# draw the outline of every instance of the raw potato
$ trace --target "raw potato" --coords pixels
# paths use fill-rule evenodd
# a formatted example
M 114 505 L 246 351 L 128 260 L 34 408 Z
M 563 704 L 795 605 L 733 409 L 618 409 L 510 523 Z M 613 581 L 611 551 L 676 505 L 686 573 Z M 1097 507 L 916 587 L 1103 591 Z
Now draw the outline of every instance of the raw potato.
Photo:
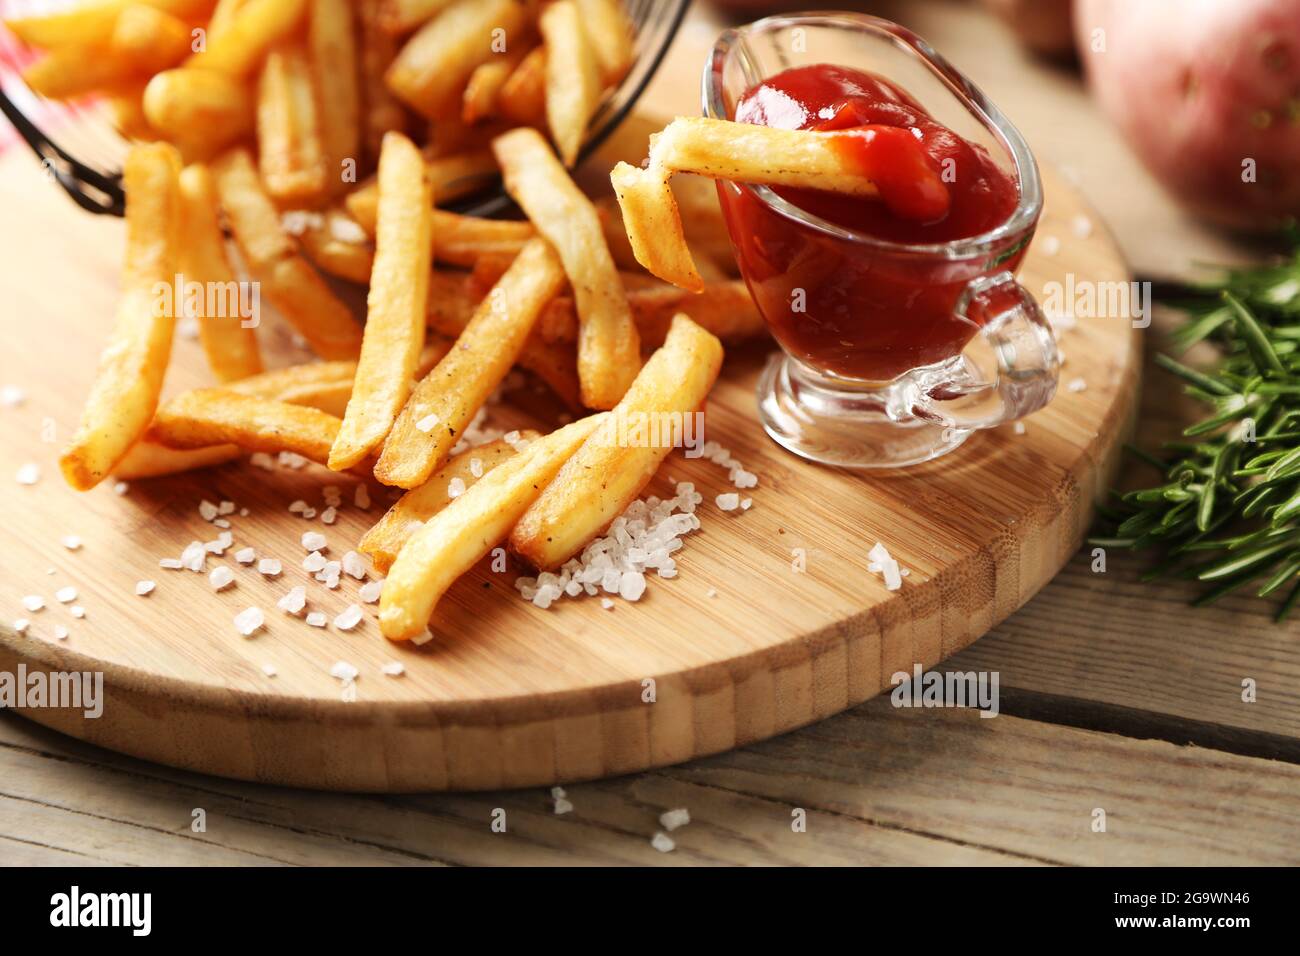
M 59 461 L 66 481 L 77 490 L 89 490 L 108 475 L 146 430 L 156 408 L 168 362 L 175 322 L 175 311 L 158 298 L 159 285 L 173 289 L 179 262 L 181 207 L 179 180 L 181 161 L 175 148 L 164 143 L 135 146 L 127 156 L 123 176 L 127 199 L 125 264 L 114 326 L 100 362 L 77 430 Z
M 372 564 L 378 572 L 386 574 L 406 541 L 430 518 L 453 500 L 450 490 L 451 480 L 459 478 L 466 489 L 516 453 L 516 446 L 499 439 L 465 451 L 451 459 L 425 483 L 403 495 L 367 533 L 357 549 L 371 558 Z M 520 433 L 520 441 L 530 443 L 541 436 L 536 432 L 527 430 Z
M 718 340 L 683 314 L 676 315 L 663 346 L 652 355 L 618 406 L 611 412 L 607 427 L 595 431 L 519 521 L 510 537 L 510 548 L 541 570 L 555 570 L 611 524 L 641 492 L 673 447 L 669 442 L 623 441 L 624 434 L 635 436 L 638 425 L 646 430 L 647 416 L 684 416 L 700 410 L 719 372 L 724 352 Z M 651 434 L 663 435 L 663 421 Z
M 389 640 L 409 640 L 422 635 L 438 601 L 452 583 L 510 534 L 510 529 L 576 450 L 610 416 L 599 413 L 573 423 L 535 441 L 517 455 L 502 464 L 436 514 L 408 539 L 388 573 L 380 601 L 380 628 Z
M 1160 183 L 1195 213 L 1214 222 L 1249 231 L 1272 231 L 1300 213 L 1300 5 L 1296 0 L 1167 0 L 1161 3 L 1116 2 L 1112 0 L 1079 0 L 1074 11 L 1080 55 L 1100 104 Z M 1094 35 L 1105 38 L 1105 52 L 1094 52 Z
M 410 386 L 423 342 L 433 240 L 433 190 L 418 148 L 401 133 L 391 132 L 385 138 L 380 161 L 376 251 L 367 302 L 368 313 L 354 391 L 328 463 L 331 469 L 342 470 L 355 466 L 386 438 L 410 393 Z

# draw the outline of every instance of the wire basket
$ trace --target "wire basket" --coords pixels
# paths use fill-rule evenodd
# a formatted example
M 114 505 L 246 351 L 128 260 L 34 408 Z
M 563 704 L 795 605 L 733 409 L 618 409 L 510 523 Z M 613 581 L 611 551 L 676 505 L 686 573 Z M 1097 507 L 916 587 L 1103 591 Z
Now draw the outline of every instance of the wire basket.
M 54 178 L 78 205 L 92 213 L 123 216 L 125 204 L 120 171 L 130 144 L 115 127 L 108 110 L 97 98 L 66 102 L 48 100 L 28 89 L 19 72 L 38 56 L 0 26 L 0 110 Z M 634 64 L 618 86 L 607 95 L 591 119 L 579 162 L 597 148 L 629 114 L 661 64 L 689 5 L 689 0 L 622 0 L 636 31 Z M 499 182 L 451 205 L 452 210 L 478 216 L 498 215 L 513 205 Z M 50 12 L 76 5 L 58 0 L 0 0 L 0 15 L 6 18 Z

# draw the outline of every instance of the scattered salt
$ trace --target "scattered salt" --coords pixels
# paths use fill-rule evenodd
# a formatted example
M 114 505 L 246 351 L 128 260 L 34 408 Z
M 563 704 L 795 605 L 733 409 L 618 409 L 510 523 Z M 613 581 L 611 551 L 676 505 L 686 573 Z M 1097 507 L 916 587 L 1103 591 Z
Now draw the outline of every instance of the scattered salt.
M 359 590 L 359 595 L 363 602 L 372 604 L 377 602 L 381 597 L 384 581 L 380 579 L 364 583 Z
M 309 507 L 306 501 L 298 499 L 289 504 L 288 509 L 290 513 L 300 514 L 306 511 Z
M 39 466 L 35 463 L 24 463 L 17 471 L 16 476 L 17 483 L 24 485 L 34 485 L 39 481 L 41 474 Z
M 482 460 L 476 457 L 471 459 L 470 464 L 470 469 L 471 475 L 475 478 L 481 478 L 484 472 L 484 468 Z
M 430 413 L 417 421 L 415 426 L 421 433 L 430 433 L 440 420 L 437 414 Z
M 16 408 L 21 406 L 26 401 L 26 395 L 22 388 L 16 385 L 8 384 L 0 388 L 0 406 L 8 408 Z
M 674 850 L 676 845 L 674 841 L 663 832 L 656 832 L 651 841 L 651 845 L 658 851 L 662 853 L 670 852 Z
M 183 565 L 182 561 L 177 558 L 162 558 L 159 562 L 159 566 L 165 569 L 181 569 Z
M 272 577 L 279 575 L 282 571 L 282 563 L 279 559 L 269 558 L 263 558 L 258 561 L 257 570 L 265 576 Z
M 250 457 L 249 461 L 252 466 L 260 468 L 269 471 L 274 470 L 274 459 L 268 453 L 260 452 L 255 452 Z
M 246 637 L 250 636 L 263 627 L 265 623 L 265 616 L 259 607 L 249 607 L 242 611 L 233 618 L 234 624 L 241 635 Z
M 296 615 L 306 606 L 306 587 L 300 585 L 294 587 L 279 599 L 276 605 L 287 613 Z
M 717 496 L 716 503 L 720 510 L 725 511 L 732 511 L 737 509 L 740 504 L 740 498 L 738 494 L 734 493 L 725 493 Z
M 365 510 L 370 509 L 371 501 L 367 485 L 360 484 L 356 486 L 354 494 L 354 504 L 358 509 Z
M 661 826 L 668 831 L 672 831 L 691 822 L 689 811 L 685 808 L 675 808 L 664 812 L 659 818 Z
M 66 640 L 69 635 L 69 631 L 67 627 L 61 624 L 55 624 L 53 627 L 53 632 L 56 639 L 61 640 Z
M 416 646 L 421 646 L 428 643 L 433 640 L 433 634 L 427 627 L 425 630 L 411 639 L 411 643 Z
M 77 596 L 77 592 L 75 588 L 71 586 L 67 586 L 58 590 L 55 595 L 56 599 L 59 603 L 67 604 L 76 600 Z
M 206 521 L 211 521 L 219 515 L 218 506 L 205 499 L 199 503 L 199 512 L 201 517 Z
M 353 665 L 345 661 L 340 660 L 335 662 L 331 667 L 329 671 L 330 675 L 343 682 L 348 683 L 355 680 L 359 675 L 359 670 Z
M 30 612 L 34 612 L 39 611 L 45 607 L 45 602 L 43 597 L 39 595 L 27 595 L 22 598 L 22 603 L 25 609 Z
M 183 551 L 181 555 L 182 567 L 194 572 L 202 572 L 205 566 L 206 556 L 206 549 L 202 542 L 192 541 Z
M 465 482 L 461 477 L 456 476 L 451 478 L 448 484 L 447 493 L 449 498 L 454 499 L 464 494 L 466 490 Z
M 77 535 L 67 535 L 62 538 L 62 545 L 67 549 L 72 551 L 79 550 L 82 546 L 82 541 Z
M 310 612 L 306 617 L 306 623 L 311 626 L 321 628 L 326 626 L 328 619 L 326 615 L 322 612 Z
M 69 608 L 69 612 L 74 618 L 81 619 L 85 617 L 86 612 L 83 606 L 79 605 L 74 605 Z
M 261 671 L 268 677 L 273 677 L 277 676 L 277 669 L 271 664 L 267 663 L 267 664 L 262 665 Z
M 1075 378 L 1068 383 L 1067 388 L 1069 392 L 1074 393 L 1083 392 L 1087 387 L 1087 382 L 1082 378 Z
M 234 556 L 236 561 L 241 564 L 252 564 L 256 559 L 256 554 L 254 548 L 250 547 L 246 547 L 236 552 Z
M 341 561 L 341 571 L 358 580 L 364 580 L 368 569 L 366 561 L 357 551 L 347 551 Z
M 381 667 L 381 672 L 388 676 L 396 677 L 404 675 L 405 670 L 404 665 L 396 661 L 384 663 Z
M 329 525 L 334 524 L 337 518 L 337 510 L 335 506 L 329 505 L 321 514 L 321 519 L 324 524 Z
M 285 451 L 281 451 L 278 455 L 277 459 L 280 466 L 294 470 L 302 469 L 309 462 L 306 458 L 293 452 Z
M 334 622 L 335 627 L 340 630 L 347 631 L 352 629 L 358 625 L 362 620 L 363 614 L 362 608 L 356 604 L 350 604 L 345 610 L 335 617 Z
M 302 547 L 309 552 L 314 551 L 322 551 L 326 549 L 327 545 L 327 539 L 322 533 L 308 531 L 303 534 L 301 540 Z
M 13 621 L 13 627 L 17 634 L 24 634 L 30 626 L 30 621 L 25 618 L 20 618 Z
M 210 585 L 214 590 L 219 591 L 226 587 L 233 582 L 234 578 L 233 571 L 227 566 L 221 565 L 212 570 L 209 576 L 209 581 Z
M 125 495 L 129 489 L 129 484 L 124 481 L 119 481 L 114 484 L 113 489 L 114 493 L 120 496 Z
M 156 585 L 154 581 L 145 579 L 137 582 L 135 588 L 135 593 L 139 596 L 146 596 L 154 590 Z
M 318 572 L 325 568 L 327 561 L 319 551 L 314 551 L 303 560 L 302 565 L 303 569 L 312 573 Z

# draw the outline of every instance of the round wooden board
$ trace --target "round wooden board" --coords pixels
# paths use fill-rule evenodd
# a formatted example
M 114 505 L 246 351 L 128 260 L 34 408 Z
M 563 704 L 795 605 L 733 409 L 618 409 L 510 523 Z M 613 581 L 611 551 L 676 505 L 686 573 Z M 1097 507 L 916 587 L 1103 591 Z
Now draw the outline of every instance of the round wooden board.
M 3 244 L 6 352 L 0 382 L 24 389 L 25 404 L 0 410 L 0 456 L 8 489 L 0 502 L 0 670 L 102 671 L 104 704 L 98 720 L 71 709 L 25 709 L 31 719 L 99 745 L 162 763 L 233 777 L 315 788 L 401 792 L 542 785 L 642 770 L 736 747 L 824 718 L 888 688 L 893 673 L 935 664 L 976 639 L 1028 600 L 1080 544 L 1097 497 L 1106 487 L 1136 404 L 1140 344 L 1126 319 L 1083 320 L 1061 340 L 1068 357 L 1057 398 L 1017 435 L 1010 426 L 977 435 L 948 458 L 892 475 L 850 473 L 803 463 L 772 444 L 756 423 L 753 386 L 768 346 L 732 352 L 710 402 L 706 428 L 760 479 L 748 512 L 722 513 L 713 498 L 730 487 L 725 469 L 673 453 L 647 492 L 663 495 L 671 479 L 693 481 L 705 496 L 701 530 L 687 537 L 676 580 L 653 580 L 641 602 L 603 610 L 598 599 L 564 600 L 545 612 L 520 599 L 512 584 L 520 569 L 495 574 L 485 563 L 456 584 L 441 605 L 437 640 L 420 648 L 390 645 L 379 634 L 371 604 L 357 630 L 315 629 L 275 608 L 277 598 L 295 584 L 307 584 L 311 608 L 333 616 L 358 597 L 355 580 L 331 592 L 301 569 L 303 530 L 323 531 L 336 558 L 354 545 L 388 500 L 376 485 L 369 513 L 352 507 L 353 482 L 315 467 L 267 472 L 242 463 L 176 478 L 136 482 L 120 497 L 109 482 L 84 496 L 65 488 L 56 468 L 58 450 L 74 425 L 113 311 L 122 223 L 85 216 L 42 178 L 29 157 L 12 155 L 0 164 L 0 200 L 9 213 Z M 1082 238 L 1089 211 L 1074 191 L 1047 170 L 1047 212 L 1021 278 L 1036 294 L 1051 280 L 1128 281 L 1115 245 L 1098 225 Z M 208 562 L 234 568 L 236 585 L 214 594 L 204 575 L 160 569 L 158 560 L 217 534 L 196 508 L 201 498 L 232 501 L 250 513 L 232 515 L 235 548 Z M 177 337 L 168 392 L 209 382 L 197 342 Z M 319 507 L 327 484 L 342 485 L 346 505 L 332 527 L 288 513 L 287 504 L 300 497 Z M 895 593 L 867 569 L 867 551 L 879 539 L 911 573 Z M 285 564 L 275 580 L 233 561 L 234 550 L 249 545 Z M 268 627 L 250 640 L 237 634 L 231 618 L 250 604 L 265 609 Z M 263 329 L 276 365 L 301 358 L 282 329 Z M 328 672 L 341 659 L 361 670 L 352 694 Z M 38 462 L 43 476 L 33 487 L 12 483 L 21 463 Z M 78 620 L 53 594 L 71 584 L 86 615 Z M 43 594 L 47 608 L 28 614 L 20 598 Z M 530 420 L 505 407 L 496 416 L 506 426 Z M 158 581 L 149 597 L 134 596 L 140 579 Z M 385 677 L 380 666 L 396 659 L 406 675 Z M 83 539 L 79 551 L 60 544 L 71 533 Z M 20 616 L 32 620 L 24 635 L 10 625 Z M 527 391 L 514 404 L 535 405 Z

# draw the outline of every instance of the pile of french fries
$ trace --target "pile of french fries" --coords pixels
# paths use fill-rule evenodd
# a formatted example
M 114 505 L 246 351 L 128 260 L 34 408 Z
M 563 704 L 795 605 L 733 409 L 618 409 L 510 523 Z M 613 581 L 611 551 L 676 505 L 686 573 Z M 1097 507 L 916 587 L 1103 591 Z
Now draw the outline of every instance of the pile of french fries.
M 590 30 L 628 37 L 619 5 L 602 0 L 520 4 L 514 0 L 302 0 L 156 0 L 104 3 L 11 26 L 29 41 L 51 47 L 43 85 L 71 96 L 130 76 L 154 138 L 134 145 L 125 161 L 126 243 L 121 300 L 79 427 L 60 460 L 67 482 L 84 491 L 104 480 L 156 477 L 238 460 L 249 453 L 293 453 L 335 471 L 374 479 L 405 492 L 358 546 L 387 577 L 380 604 L 380 630 L 392 640 L 421 639 L 446 587 L 501 543 L 535 567 L 553 570 L 578 553 L 639 495 L 671 448 L 619 446 L 608 423 L 627 413 L 687 414 L 700 409 L 722 366 L 723 344 L 762 335 L 764 327 L 743 284 L 734 278 L 713 186 L 684 188 L 679 197 L 704 275 L 698 295 L 663 284 L 640 270 L 613 198 L 591 199 L 566 170 L 595 99 L 626 65 L 631 46 L 591 42 Z M 156 294 L 179 275 L 203 288 L 231 289 L 247 276 L 320 360 L 266 371 L 253 325 Z M 556 430 L 461 450 L 463 434 L 514 366 L 535 375 L 581 416 Z M 208 30 L 206 52 L 188 54 L 141 83 L 142 62 L 126 56 L 147 26 L 200 20 Z M 215 384 L 160 402 L 176 319 L 193 314 Z M 465 175 L 499 173 L 527 221 L 478 220 L 437 208 L 457 195 Z M 374 175 L 344 192 L 314 173 L 376 137 Z M 533 125 L 507 125 L 527 69 L 535 72 L 540 99 L 527 121 L 546 120 L 554 145 Z M 517 37 L 500 54 L 479 55 L 486 22 L 512 24 Z M 367 286 L 365 323 L 338 296 L 338 279 Z M 409 134 L 407 106 L 434 120 L 434 139 L 421 146 Z M 92 46 L 107 58 L 92 69 L 73 53 Z M 356 65 L 355 89 L 334 74 L 349 62 Z M 455 134 L 439 141 L 442 117 L 450 115 Z M 55 57 L 72 72 L 56 82 Z M 339 109 L 319 107 L 325 90 Z M 446 44 L 460 51 L 448 66 Z

